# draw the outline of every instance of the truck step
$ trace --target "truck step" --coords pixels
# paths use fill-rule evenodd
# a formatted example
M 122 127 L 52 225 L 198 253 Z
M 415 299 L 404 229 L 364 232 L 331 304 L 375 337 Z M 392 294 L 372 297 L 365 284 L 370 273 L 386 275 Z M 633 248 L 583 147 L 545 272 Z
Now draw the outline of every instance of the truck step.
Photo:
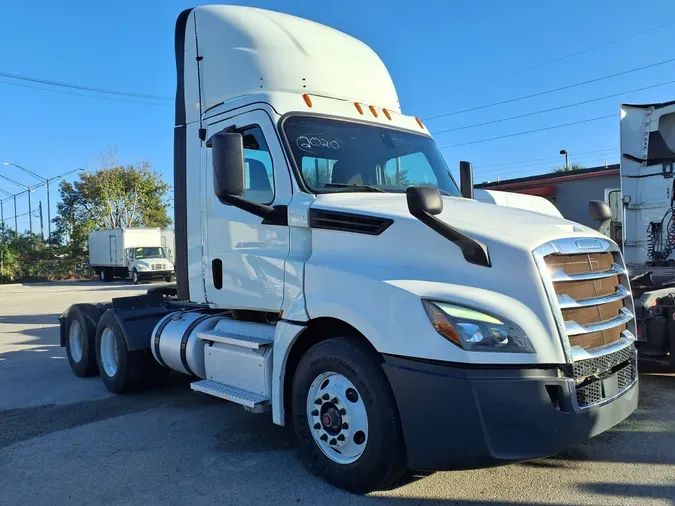
M 209 380 L 203 380 L 191 383 L 191 389 L 195 391 L 203 393 L 224 399 L 250 408 L 254 408 L 258 405 L 270 400 L 263 396 Z
M 213 330 L 198 332 L 198 338 L 203 340 L 221 343 L 253 349 L 257 349 L 272 344 L 275 329 L 274 325 L 256 323 L 252 322 L 237 321 L 227 318 L 220 321 Z

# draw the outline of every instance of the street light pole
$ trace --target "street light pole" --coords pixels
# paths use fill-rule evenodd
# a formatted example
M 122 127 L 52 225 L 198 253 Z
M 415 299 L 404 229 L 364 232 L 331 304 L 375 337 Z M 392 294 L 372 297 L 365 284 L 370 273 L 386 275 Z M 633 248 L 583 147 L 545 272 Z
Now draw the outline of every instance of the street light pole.
M 565 157 L 565 169 L 566 171 L 569 170 L 568 157 L 568 151 L 564 149 L 562 150 L 560 150 L 560 155 L 564 155 Z
M 48 242 L 51 242 L 51 216 L 50 193 L 50 182 L 54 181 L 74 172 L 83 171 L 85 170 L 81 168 L 72 170 L 61 175 L 50 178 L 46 178 L 35 173 L 17 164 L 10 162 L 2 162 L 7 166 L 13 166 L 46 184 L 47 200 L 47 209 L 48 231 Z M 30 211 L 30 190 L 29 192 L 29 213 Z M 32 224 L 31 226 L 31 234 L 32 232 Z
M 32 218 L 30 218 L 32 213 L 31 204 L 30 193 L 33 189 L 3 175 L 0 175 L 0 178 L 4 179 L 15 185 L 25 189 L 28 193 L 29 213 L 29 221 L 32 234 Z M 14 194 L 14 204 L 15 226 L 15 231 L 18 235 L 17 217 L 16 206 L 16 194 Z

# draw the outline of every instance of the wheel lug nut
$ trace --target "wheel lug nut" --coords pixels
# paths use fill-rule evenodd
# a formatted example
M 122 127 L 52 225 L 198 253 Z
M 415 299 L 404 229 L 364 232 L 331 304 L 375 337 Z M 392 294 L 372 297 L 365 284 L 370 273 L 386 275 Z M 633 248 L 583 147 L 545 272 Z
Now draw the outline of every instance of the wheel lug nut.
M 345 436 L 343 434 L 339 434 L 337 437 L 338 442 L 339 441 L 343 441 L 345 440 Z
M 317 416 L 319 415 L 319 411 L 315 409 L 311 412 L 312 417 L 313 416 Z
M 349 427 L 348 422 L 347 424 L 346 422 L 342 424 L 341 428 L 345 430 L 349 429 Z
M 320 437 L 321 440 L 323 441 L 327 441 L 328 439 L 327 435 L 326 434 L 322 434 Z
M 331 401 L 332 403 L 337 404 L 338 404 L 339 401 L 337 397 L 334 397 Z
M 334 438 L 332 438 L 329 443 L 331 445 L 335 445 L 337 444 L 337 440 Z
M 341 408 L 339 411 L 340 415 L 344 415 L 343 416 L 346 414 L 346 410 L 345 408 Z
M 319 405 L 322 404 L 322 400 L 318 398 L 315 400 L 315 404 Z
M 321 424 L 320 423 L 316 423 L 313 427 L 313 428 L 318 430 L 319 429 L 321 428 Z
M 325 393 L 322 397 L 322 399 L 327 400 L 329 400 L 330 397 L 328 393 Z

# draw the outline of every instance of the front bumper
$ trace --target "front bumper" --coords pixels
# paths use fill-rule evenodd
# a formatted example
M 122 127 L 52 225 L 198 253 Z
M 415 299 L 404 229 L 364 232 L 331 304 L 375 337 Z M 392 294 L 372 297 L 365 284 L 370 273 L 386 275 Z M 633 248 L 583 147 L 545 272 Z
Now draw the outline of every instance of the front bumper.
M 137 271 L 139 276 L 139 280 L 158 279 L 162 279 L 166 277 L 174 275 L 174 271 L 166 270 L 162 271 L 146 270 L 144 271 Z
M 392 387 L 400 415 L 410 468 L 418 470 L 439 470 L 480 468 L 555 455 L 571 445 L 594 436 L 610 428 L 626 418 L 636 409 L 638 401 L 638 381 L 612 401 L 602 405 L 581 410 L 577 407 L 575 386 L 572 380 L 558 377 L 557 368 L 511 368 L 461 367 L 385 355 L 384 370 Z

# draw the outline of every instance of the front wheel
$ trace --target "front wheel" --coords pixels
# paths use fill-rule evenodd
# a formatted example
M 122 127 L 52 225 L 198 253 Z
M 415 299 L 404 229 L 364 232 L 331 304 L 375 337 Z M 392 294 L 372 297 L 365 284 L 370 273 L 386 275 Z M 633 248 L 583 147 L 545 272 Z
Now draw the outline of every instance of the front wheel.
M 312 472 L 325 478 L 335 485 L 353 492 L 361 493 L 384 487 L 399 478 L 407 468 L 400 421 L 391 389 L 381 367 L 380 356 L 356 338 L 344 337 L 326 340 L 312 347 L 301 359 L 293 380 L 292 395 L 292 409 L 294 425 L 299 442 L 299 452 Z
M 134 285 L 135 285 L 139 284 L 140 280 L 140 277 L 136 269 L 135 268 L 132 272 L 132 281 Z
M 172 281 L 172 277 L 170 274 L 169 276 L 165 276 L 165 278 L 164 278 L 167 283 L 170 283 Z

